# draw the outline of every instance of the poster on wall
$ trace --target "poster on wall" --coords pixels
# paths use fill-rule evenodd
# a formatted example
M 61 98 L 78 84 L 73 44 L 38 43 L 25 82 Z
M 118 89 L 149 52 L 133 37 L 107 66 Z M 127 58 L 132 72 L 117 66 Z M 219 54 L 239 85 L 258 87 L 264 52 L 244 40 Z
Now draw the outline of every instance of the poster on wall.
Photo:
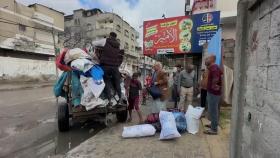
M 202 45 L 204 41 L 210 41 L 211 38 L 219 28 L 219 22 L 220 16 L 219 12 L 213 12 L 211 13 L 207 13 L 199 14 L 192 16 L 183 16 L 170 18 L 160 19 L 148 21 L 144 21 L 143 28 L 144 26 L 143 39 L 143 49 L 144 55 L 167 54 L 197 53 L 202 53 Z

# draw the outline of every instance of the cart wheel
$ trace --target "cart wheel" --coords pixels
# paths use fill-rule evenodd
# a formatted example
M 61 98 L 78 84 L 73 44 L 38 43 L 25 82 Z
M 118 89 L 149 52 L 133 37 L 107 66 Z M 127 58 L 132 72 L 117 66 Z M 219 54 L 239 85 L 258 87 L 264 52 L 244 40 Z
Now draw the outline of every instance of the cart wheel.
M 127 120 L 128 112 L 127 110 L 122 110 L 124 111 L 120 111 L 116 112 L 116 117 L 119 123 L 120 122 L 125 122 Z
M 58 128 L 60 132 L 68 131 L 69 129 L 69 112 L 67 103 L 62 103 L 58 105 Z

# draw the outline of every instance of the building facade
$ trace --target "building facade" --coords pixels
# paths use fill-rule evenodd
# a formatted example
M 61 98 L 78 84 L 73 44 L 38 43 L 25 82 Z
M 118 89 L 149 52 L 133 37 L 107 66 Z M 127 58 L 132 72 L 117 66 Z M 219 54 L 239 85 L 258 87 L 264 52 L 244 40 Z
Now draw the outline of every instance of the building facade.
M 55 56 L 55 45 L 57 48 L 62 44 L 58 39 L 58 33 L 64 31 L 64 14 L 51 8 L 38 4 L 34 4 L 29 6 L 25 6 L 13 0 L 1 0 L 0 3 L 0 71 L 0 79 L 4 79 L 26 80 L 38 78 L 46 79 L 54 77 L 56 74 L 55 65 L 53 60 Z
M 125 50 L 125 57 L 124 61 L 133 68 L 133 72 L 139 69 L 139 51 L 137 51 L 138 44 L 137 40 L 139 37 L 139 33 L 131 26 L 118 15 L 114 13 L 103 12 L 99 9 L 94 9 L 88 10 L 80 9 L 78 10 L 74 10 L 74 14 L 65 16 L 65 23 L 64 42 L 64 46 L 70 48 L 76 48 L 74 47 L 84 48 L 89 46 L 93 40 L 101 39 L 109 36 L 109 33 L 113 31 L 117 34 L 117 40 L 121 43 L 121 48 Z
M 280 158 L 280 138 L 279 134 L 280 126 L 280 84 L 279 80 L 280 76 L 280 56 L 279 52 L 280 48 L 280 0 L 239 0 L 238 6 L 237 25 L 234 71 L 234 83 L 233 102 L 231 132 L 231 139 L 230 143 L 231 151 L 230 158 Z

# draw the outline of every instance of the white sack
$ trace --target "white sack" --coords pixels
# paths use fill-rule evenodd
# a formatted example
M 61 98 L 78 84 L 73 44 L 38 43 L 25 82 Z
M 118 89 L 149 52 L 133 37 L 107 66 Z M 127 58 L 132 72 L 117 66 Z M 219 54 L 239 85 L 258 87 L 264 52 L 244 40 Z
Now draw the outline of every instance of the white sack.
M 199 107 L 195 107 L 195 108 L 191 105 L 189 105 L 188 109 L 185 115 L 187 123 L 187 131 L 192 134 L 195 134 L 199 132 L 200 120 L 200 118 L 203 112 L 204 108 Z
M 156 130 L 152 125 L 148 124 L 145 124 L 141 125 L 137 125 L 128 127 L 124 127 L 123 130 L 122 137 L 125 138 L 142 137 L 147 136 L 151 136 L 155 134 Z
M 181 136 L 177 129 L 175 119 L 173 114 L 171 113 L 173 112 L 160 111 L 159 117 L 161 125 L 161 127 L 160 140 L 171 139 L 172 139 L 176 138 L 181 137 Z
M 95 97 L 90 87 L 91 79 L 93 83 L 93 81 L 92 78 L 88 78 L 83 76 L 80 76 L 80 80 L 81 84 L 82 87 L 84 92 L 81 98 L 81 104 L 85 107 L 87 111 L 92 109 L 100 105 L 102 105 L 106 103 L 105 100 L 103 100 L 97 97 Z

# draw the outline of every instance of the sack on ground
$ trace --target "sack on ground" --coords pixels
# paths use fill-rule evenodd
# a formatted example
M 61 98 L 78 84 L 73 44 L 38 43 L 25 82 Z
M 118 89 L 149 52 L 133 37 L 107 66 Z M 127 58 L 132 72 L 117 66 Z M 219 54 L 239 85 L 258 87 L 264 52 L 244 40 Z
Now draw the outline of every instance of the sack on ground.
M 187 124 L 185 116 L 183 112 L 172 112 L 175 118 L 176 125 L 177 129 L 180 133 L 182 133 L 187 131 Z
M 161 127 L 160 140 L 171 139 L 172 139 L 176 138 L 181 137 L 181 136 L 177 129 L 175 119 L 172 113 L 171 112 L 161 111 L 160 112 L 159 117 L 160 119 Z
M 195 107 L 195 108 L 191 105 L 189 105 L 188 109 L 185 115 L 187 123 L 187 131 L 192 134 L 195 134 L 199 132 L 200 120 L 200 118 L 203 112 L 204 108 L 199 107 Z
M 145 124 L 141 125 L 137 125 L 128 127 L 124 127 L 123 130 L 122 137 L 125 138 L 142 137 L 147 136 L 151 136 L 155 134 L 156 130 L 152 125 L 148 124 Z

